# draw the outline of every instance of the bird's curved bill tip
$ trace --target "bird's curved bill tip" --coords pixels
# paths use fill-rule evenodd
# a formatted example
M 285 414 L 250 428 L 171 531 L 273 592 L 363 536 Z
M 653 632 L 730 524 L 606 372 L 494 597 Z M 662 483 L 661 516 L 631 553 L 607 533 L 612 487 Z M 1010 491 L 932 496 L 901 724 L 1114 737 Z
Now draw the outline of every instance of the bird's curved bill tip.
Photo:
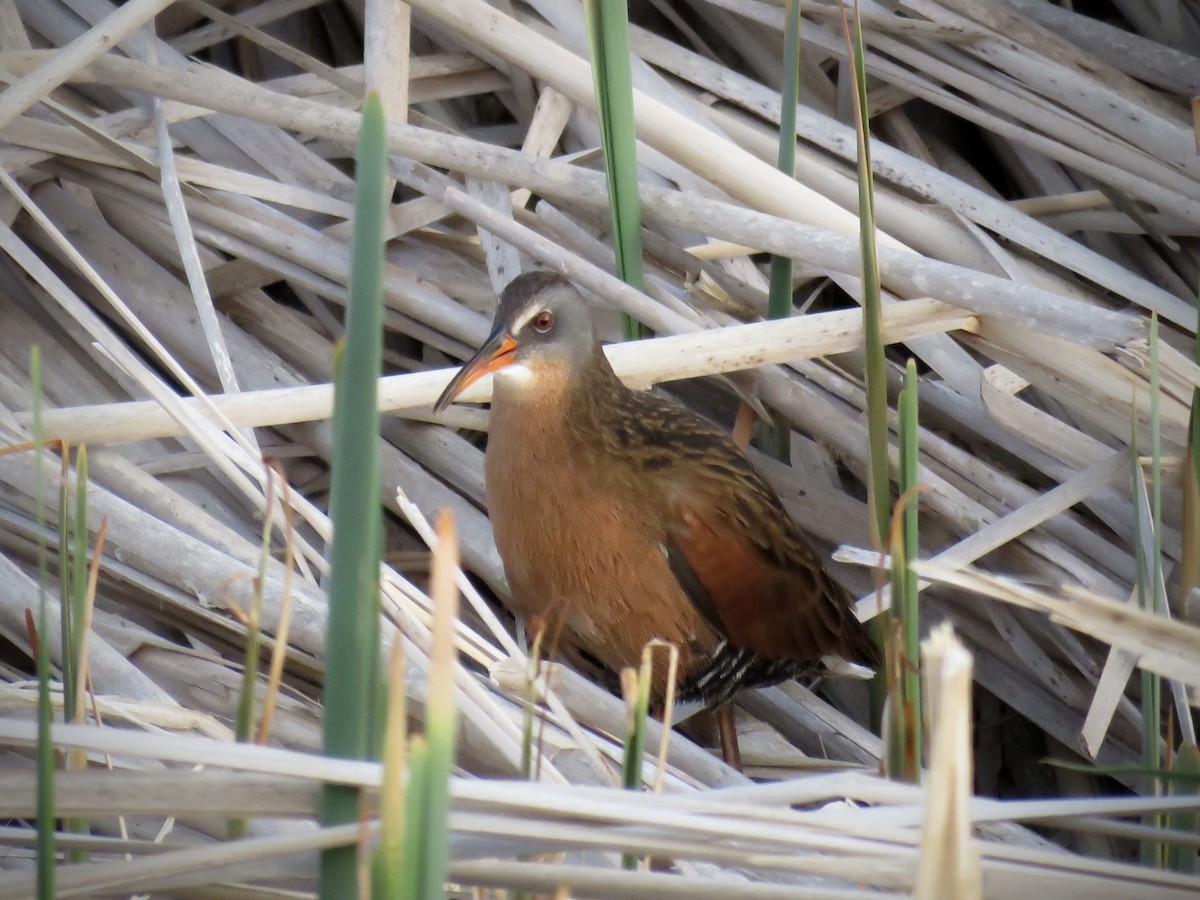
M 453 377 L 434 405 L 434 411 L 440 413 L 459 395 L 472 384 L 486 375 L 494 372 L 512 363 L 517 346 L 516 341 L 504 332 L 492 334 L 480 349 Z

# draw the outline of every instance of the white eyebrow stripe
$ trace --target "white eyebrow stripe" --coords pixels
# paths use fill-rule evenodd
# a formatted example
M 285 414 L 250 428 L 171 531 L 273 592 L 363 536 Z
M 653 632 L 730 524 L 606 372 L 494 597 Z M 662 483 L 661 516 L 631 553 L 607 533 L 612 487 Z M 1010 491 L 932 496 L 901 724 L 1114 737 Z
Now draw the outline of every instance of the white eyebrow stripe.
M 533 317 L 543 309 L 542 304 L 531 304 L 515 319 L 510 332 L 514 335 L 518 334 Z

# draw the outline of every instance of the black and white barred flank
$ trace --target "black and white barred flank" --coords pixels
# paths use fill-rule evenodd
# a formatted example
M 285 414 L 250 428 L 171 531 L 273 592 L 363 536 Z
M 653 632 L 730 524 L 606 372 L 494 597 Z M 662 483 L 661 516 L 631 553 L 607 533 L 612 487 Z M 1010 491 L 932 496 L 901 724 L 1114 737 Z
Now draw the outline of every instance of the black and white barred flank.
M 771 659 L 723 642 L 705 670 L 681 684 L 675 700 L 681 711 L 697 711 L 702 708 L 712 708 L 732 699 L 737 693 L 748 688 L 772 686 L 792 679 L 812 679 L 833 675 L 866 678 L 873 674 L 870 668 L 845 661 L 838 657 L 825 657 L 819 660 Z

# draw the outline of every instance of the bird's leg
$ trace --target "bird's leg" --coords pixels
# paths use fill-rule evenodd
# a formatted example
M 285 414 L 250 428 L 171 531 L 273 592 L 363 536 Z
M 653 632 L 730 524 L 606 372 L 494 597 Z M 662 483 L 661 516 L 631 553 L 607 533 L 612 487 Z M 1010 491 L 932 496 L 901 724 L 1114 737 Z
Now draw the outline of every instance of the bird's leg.
M 715 711 L 723 759 L 725 763 L 740 772 L 742 771 L 742 764 L 734 714 L 734 706 L 731 700 L 719 705 Z

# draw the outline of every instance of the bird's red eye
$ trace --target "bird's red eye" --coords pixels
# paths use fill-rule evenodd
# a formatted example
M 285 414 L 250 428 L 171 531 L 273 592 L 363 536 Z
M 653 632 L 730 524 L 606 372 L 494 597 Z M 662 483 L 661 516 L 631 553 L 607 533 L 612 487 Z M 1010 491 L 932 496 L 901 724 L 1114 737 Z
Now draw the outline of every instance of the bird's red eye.
M 547 333 L 552 328 L 554 321 L 554 315 L 548 310 L 541 310 L 535 317 L 532 324 L 537 332 L 543 334 Z

